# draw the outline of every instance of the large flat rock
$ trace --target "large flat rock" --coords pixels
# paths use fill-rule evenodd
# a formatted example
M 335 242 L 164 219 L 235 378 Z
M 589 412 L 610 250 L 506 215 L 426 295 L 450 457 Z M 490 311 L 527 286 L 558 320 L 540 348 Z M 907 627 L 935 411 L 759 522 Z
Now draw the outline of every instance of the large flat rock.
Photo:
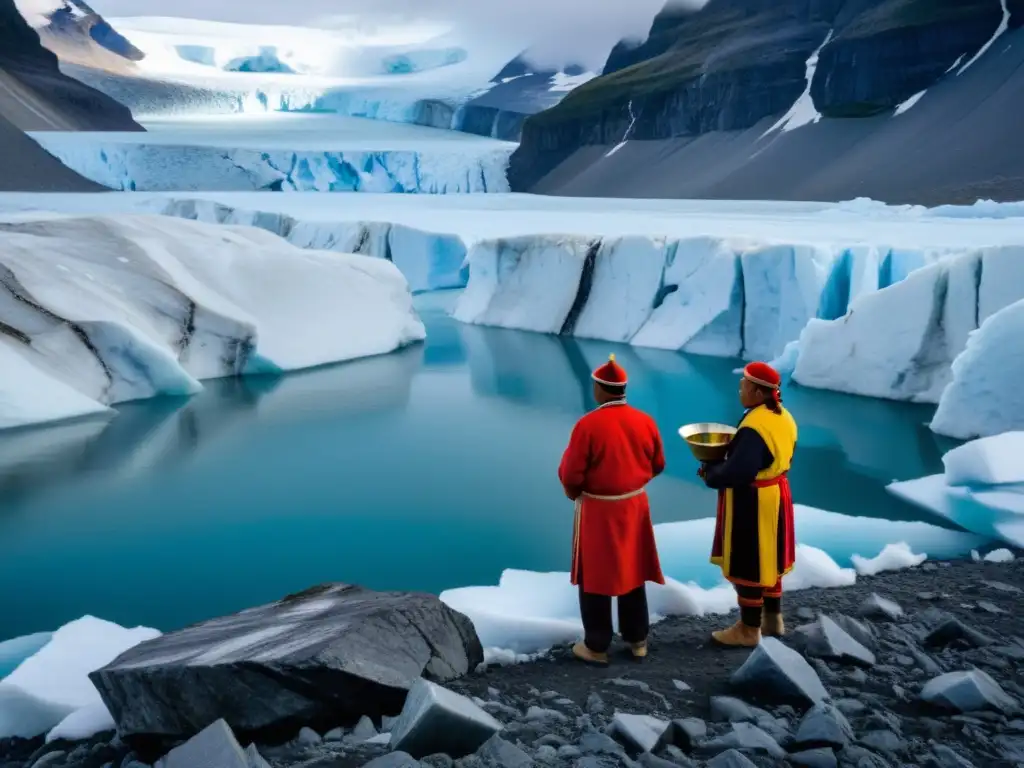
M 440 602 L 435 596 L 415 593 L 377 592 L 351 585 L 328 583 L 273 603 L 195 625 L 137 646 L 90 676 L 116 722 L 121 737 L 143 745 L 189 738 L 211 722 L 222 719 L 238 734 L 257 735 L 269 739 L 291 737 L 302 725 L 323 730 L 366 716 L 398 715 L 411 686 L 422 677 L 444 682 L 464 675 L 482 661 L 482 647 L 469 619 Z

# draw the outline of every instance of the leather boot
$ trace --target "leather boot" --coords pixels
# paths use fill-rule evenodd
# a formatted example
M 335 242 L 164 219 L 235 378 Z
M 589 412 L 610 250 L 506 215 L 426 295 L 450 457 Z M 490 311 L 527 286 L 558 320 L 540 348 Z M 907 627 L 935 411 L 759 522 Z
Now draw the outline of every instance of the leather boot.
M 608 653 L 600 653 L 590 650 L 583 641 L 579 641 L 572 648 L 573 656 L 584 663 L 605 666 L 609 664 Z
M 756 647 L 760 641 L 761 633 L 759 628 L 749 627 L 739 621 L 729 628 L 712 633 L 712 638 L 716 643 L 728 647 Z
M 781 613 L 774 613 L 764 612 L 762 616 L 761 632 L 763 636 L 770 637 L 781 637 L 785 635 L 785 624 Z
M 646 641 L 642 641 L 642 642 L 630 644 L 630 649 L 634 659 L 642 659 L 646 657 L 648 653 L 648 646 Z

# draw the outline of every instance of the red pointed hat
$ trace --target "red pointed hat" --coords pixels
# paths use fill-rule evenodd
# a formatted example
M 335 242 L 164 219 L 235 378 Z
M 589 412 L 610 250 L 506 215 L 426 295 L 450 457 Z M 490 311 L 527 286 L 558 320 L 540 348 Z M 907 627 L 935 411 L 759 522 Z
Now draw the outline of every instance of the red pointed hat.
M 743 377 L 755 384 L 774 389 L 778 389 L 781 384 L 781 376 L 773 367 L 763 362 L 750 362 L 743 370 Z
M 593 380 L 604 385 L 621 387 L 627 385 L 627 375 L 625 371 L 615 360 L 615 355 L 611 353 L 607 362 L 595 369 L 592 374 Z

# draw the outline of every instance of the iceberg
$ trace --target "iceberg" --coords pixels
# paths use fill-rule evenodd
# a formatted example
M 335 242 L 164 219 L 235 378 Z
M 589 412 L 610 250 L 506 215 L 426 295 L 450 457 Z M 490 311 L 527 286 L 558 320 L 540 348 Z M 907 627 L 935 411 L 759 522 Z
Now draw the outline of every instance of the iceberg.
M 6 374 L 0 382 L 0 428 L 106 413 L 110 404 L 160 395 L 191 395 L 203 388 L 199 380 L 250 373 L 276 373 L 389 352 L 424 338 L 424 328 L 414 311 L 407 281 L 387 260 L 299 249 L 264 231 L 249 227 L 220 227 L 161 216 L 73 217 L 50 214 L 25 214 L 0 221 L 0 277 L 6 299 L 0 299 L 0 353 Z
M 37 132 L 30 136 L 51 154 L 78 173 L 113 190 L 136 191 L 273 190 L 335 192 L 420 193 L 436 194 L 509 192 L 506 169 L 514 145 L 461 145 L 457 148 L 387 149 L 309 149 L 295 150 L 232 144 L 225 136 L 220 143 L 192 144 L 187 134 L 179 138 L 153 133 L 121 134 Z
M 964 350 L 952 364 L 950 384 L 943 392 L 930 426 L 937 433 L 961 439 L 995 435 L 1003 431 L 1024 429 L 1024 388 L 1020 385 L 1024 378 L 1024 355 L 1020 352 L 1024 331 L 1024 298 L 991 315 L 970 336 Z M 1018 277 L 1014 286 L 1024 295 L 1024 278 Z
M 978 535 L 1000 540 L 1015 547 L 1024 547 L 1024 431 L 1013 431 L 971 441 L 947 453 L 943 459 L 945 473 L 891 484 L 886 489 L 901 498 L 944 519 Z
M 851 301 L 848 311 L 834 319 L 815 319 L 801 332 L 793 380 L 801 385 L 877 397 L 939 404 L 957 369 L 961 372 L 960 394 L 952 392 L 932 427 L 946 435 L 971 437 L 1007 428 L 1006 419 L 1021 411 L 1005 400 L 1017 390 L 1006 386 L 1013 373 L 1014 355 L 1001 355 L 1015 332 L 1012 316 L 996 320 L 986 335 L 1002 337 L 993 347 L 979 339 L 968 342 L 974 332 L 990 318 L 1024 297 L 1024 246 L 1005 246 L 985 248 L 940 259 L 879 290 L 869 292 Z M 942 429 L 943 418 L 951 421 L 957 417 L 947 415 L 965 386 L 990 390 L 988 403 L 977 391 L 970 391 L 971 413 L 963 416 L 973 422 L 965 433 L 950 425 Z M 971 350 L 959 365 L 953 363 L 970 346 Z
M 128 649 L 161 635 L 157 630 L 141 627 L 130 629 L 86 615 L 58 629 L 46 645 L 24 661 L 9 675 L 0 682 L 0 739 L 12 737 L 31 738 L 49 732 L 52 737 L 86 738 L 100 731 L 114 729 L 114 722 L 87 674 L 104 666 Z

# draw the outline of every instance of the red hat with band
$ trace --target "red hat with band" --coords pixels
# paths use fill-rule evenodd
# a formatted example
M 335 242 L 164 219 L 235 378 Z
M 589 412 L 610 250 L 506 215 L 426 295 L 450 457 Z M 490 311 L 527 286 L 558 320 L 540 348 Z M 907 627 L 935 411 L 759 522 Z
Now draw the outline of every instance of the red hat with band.
M 615 360 L 615 355 L 611 353 L 607 362 L 595 369 L 592 374 L 592 379 L 597 382 L 608 386 L 619 387 L 624 387 L 627 383 L 627 375 L 625 371 Z
M 766 363 L 757 361 L 749 363 L 743 370 L 743 377 L 752 383 L 772 390 L 773 397 L 776 401 L 780 400 L 781 375 L 771 366 Z

